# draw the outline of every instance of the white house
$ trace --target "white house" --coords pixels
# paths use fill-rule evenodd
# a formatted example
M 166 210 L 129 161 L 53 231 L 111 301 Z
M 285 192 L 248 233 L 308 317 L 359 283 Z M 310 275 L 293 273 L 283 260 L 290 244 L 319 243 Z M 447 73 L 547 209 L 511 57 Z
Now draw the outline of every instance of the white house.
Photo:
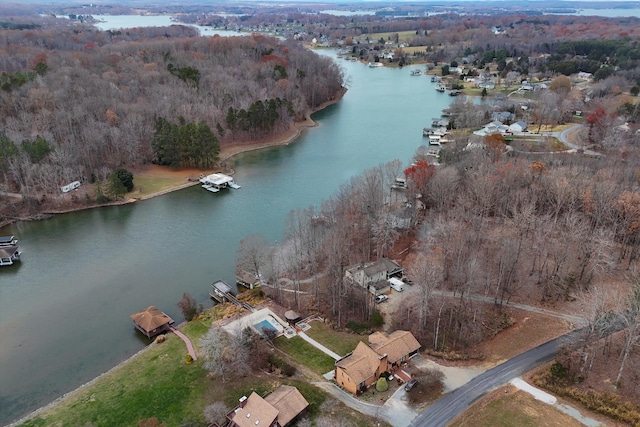
M 519 133 L 523 132 L 527 130 L 527 124 L 523 121 L 517 121 L 509 126 L 509 130 L 514 133 Z

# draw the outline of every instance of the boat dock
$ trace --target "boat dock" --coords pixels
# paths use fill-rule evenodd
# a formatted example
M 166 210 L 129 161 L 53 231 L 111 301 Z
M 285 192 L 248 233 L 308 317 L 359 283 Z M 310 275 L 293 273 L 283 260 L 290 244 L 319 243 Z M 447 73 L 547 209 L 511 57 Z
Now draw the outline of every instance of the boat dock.
M 18 245 L 18 240 L 12 235 L 10 236 L 0 236 L 0 266 L 8 266 L 12 265 L 19 260 L 22 253 Z
M 246 309 L 252 312 L 256 311 L 254 307 L 247 303 L 241 301 L 236 298 L 231 292 L 231 287 L 222 280 L 218 280 L 212 284 L 212 290 L 210 293 L 211 298 L 212 298 L 220 303 L 230 302 L 238 306 Z
M 241 188 L 241 186 L 235 183 L 233 177 L 223 174 L 219 173 L 215 173 L 200 178 L 199 181 L 202 185 L 203 188 L 211 192 L 219 192 L 220 190 L 228 188 L 237 189 Z

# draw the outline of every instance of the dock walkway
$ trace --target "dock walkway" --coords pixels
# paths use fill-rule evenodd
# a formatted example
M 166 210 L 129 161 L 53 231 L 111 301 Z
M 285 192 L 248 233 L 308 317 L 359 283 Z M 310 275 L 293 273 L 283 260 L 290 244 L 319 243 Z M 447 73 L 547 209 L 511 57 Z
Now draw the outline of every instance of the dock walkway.
M 185 335 L 176 329 L 172 326 L 170 328 L 171 332 L 172 332 L 184 341 L 187 347 L 188 351 L 189 354 L 194 361 L 197 360 L 197 357 L 193 346 L 189 338 Z

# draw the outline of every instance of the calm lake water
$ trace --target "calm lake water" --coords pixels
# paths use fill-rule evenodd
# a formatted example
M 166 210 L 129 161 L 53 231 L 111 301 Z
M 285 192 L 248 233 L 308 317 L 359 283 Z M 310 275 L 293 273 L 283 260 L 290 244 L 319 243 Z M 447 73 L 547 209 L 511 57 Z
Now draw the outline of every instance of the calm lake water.
M 313 115 L 319 126 L 309 130 L 293 145 L 242 154 L 234 159 L 235 178 L 242 189 L 212 194 L 197 186 L 126 206 L 103 208 L 61 215 L 45 221 L 20 223 L 1 230 L 0 235 L 15 234 L 19 239 L 24 253 L 21 263 L 0 270 L 0 424 L 11 422 L 99 375 L 143 348 L 148 341 L 134 330 L 129 315 L 154 304 L 180 322 L 182 317 L 176 304 L 185 291 L 209 308 L 212 304 L 208 296 L 211 282 L 220 279 L 234 284 L 235 258 L 239 240 L 251 234 L 260 232 L 268 241 L 283 240 L 285 219 L 291 210 L 316 205 L 333 194 L 353 176 L 368 168 L 395 159 L 408 163 L 415 151 L 424 141 L 420 131 L 452 101 L 449 96 L 436 92 L 429 78 L 409 76 L 410 68 L 399 69 L 369 68 L 362 64 L 336 59 L 344 68 L 350 83 L 346 96 L 339 103 Z M 332 50 L 320 54 L 336 56 Z

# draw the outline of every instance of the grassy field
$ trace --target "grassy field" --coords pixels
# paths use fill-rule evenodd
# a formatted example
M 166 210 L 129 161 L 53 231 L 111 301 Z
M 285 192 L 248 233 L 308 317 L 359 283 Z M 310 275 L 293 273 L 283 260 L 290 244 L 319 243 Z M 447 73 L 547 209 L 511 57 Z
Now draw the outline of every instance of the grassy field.
M 351 333 L 334 331 L 329 328 L 326 324 L 316 321 L 310 323 L 311 327 L 306 333 L 309 336 L 322 344 L 339 355 L 343 356 L 353 351 L 360 341 L 367 343 L 367 337 Z
M 361 36 L 363 39 L 367 37 L 371 40 L 380 40 L 381 38 L 386 41 L 390 40 L 395 42 L 396 33 L 398 36 L 398 42 L 400 43 L 408 41 L 416 37 L 416 30 L 409 30 L 411 31 L 391 32 L 373 33 L 366 35 Z
M 522 391 L 516 391 L 512 386 L 506 386 L 493 392 L 475 404 L 450 424 L 451 427 L 510 427 L 514 426 L 523 427 L 535 427 L 543 425 L 547 427 L 579 427 L 583 425 L 578 421 L 560 412 L 551 405 L 536 400 L 530 395 Z
M 139 420 L 155 417 L 167 425 L 181 425 L 187 422 L 204 424 L 203 409 L 205 405 L 206 374 L 199 361 L 189 365 L 185 364 L 186 346 L 177 336 L 169 334 L 165 343 L 154 344 L 142 354 L 104 376 L 91 385 L 51 409 L 23 424 L 25 426 L 82 426 L 86 425 L 103 426 L 136 426 Z M 207 330 L 207 326 L 201 321 L 185 325 L 182 331 L 195 342 Z
M 283 336 L 275 339 L 273 342 L 276 347 L 285 353 L 299 364 L 307 367 L 317 374 L 322 375 L 334 369 L 335 360 L 297 336 L 289 339 Z
M 160 177 L 153 177 L 139 176 L 134 178 L 134 188 L 132 192 L 127 195 L 133 197 L 140 198 L 184 184 L 188 181 L 183 177 L 168 177 L 164 178 Z
M 402 48 L 403 51 L 411 55 L 413 55 L 416 53 L 425 53 L 428 47 L 429 46 L 409 46 L 411 47 L 406 47 Z

